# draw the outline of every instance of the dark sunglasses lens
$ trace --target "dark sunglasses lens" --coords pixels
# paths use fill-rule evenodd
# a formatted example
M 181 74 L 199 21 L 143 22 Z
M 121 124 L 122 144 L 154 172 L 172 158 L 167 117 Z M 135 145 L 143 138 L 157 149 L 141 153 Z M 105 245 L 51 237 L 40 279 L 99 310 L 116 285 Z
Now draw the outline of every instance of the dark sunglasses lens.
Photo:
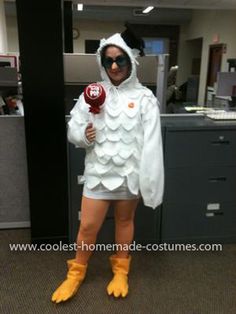
M 127 66 L 129 62 L 128 58 L 125 56 L 118 56 L 115 61 L 118 66 L 121 67 Z
M 111 68 L 111 67 L 113 63 L 113 59 L 109 57 L 105 57 L 103 60 L 103 66 L 106 68 Z
M 128 65 L 129 64 L 129 60 L 128 57 L 124 56 L 119 56 L 115 59 L 110 58 L 112 57 L 105 57 L 103 60 L 103 66 L 106 68 L 111 68 L 111 67 L 114 62 L 116 63 L 118 67 L 123 67 Z

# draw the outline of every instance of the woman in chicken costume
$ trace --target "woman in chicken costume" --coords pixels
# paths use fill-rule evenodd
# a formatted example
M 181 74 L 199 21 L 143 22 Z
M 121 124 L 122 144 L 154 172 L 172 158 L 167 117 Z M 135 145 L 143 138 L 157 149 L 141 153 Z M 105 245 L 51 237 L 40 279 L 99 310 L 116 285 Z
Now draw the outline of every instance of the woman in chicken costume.
M 81 243 L 95 244 L 97 235 L 110 205 L 114 207 L 115 229 L 115 241 L 120 249 L 123 245 L 128 246 L 133 241 L 135 209 L 141 196 L 145 205 L 154 209 L 162 202 L 164 178 L 162 144 L 159 108 L 159 104 L 156 98 L 150 90 L 139 83 L 136 73 L 137 58 L 138 54 L 142 56 L 144 45 L 142 39 L 136 38 L 128 25 L 123 33 L 114 35 L 107 39 L 101 40 L 97 53 L 98 64 L 101 72 L 102 81 L 87 88 L 81 96 L 71 112 L 71 118 L 68 124 L 68 140 L 75 145 L 86 149 L 83 194 L 81 208 L 81 221 L 77 239 L 78 247 L 75 258 L 67 261 L 68 270 L 67 277 L 53 294 L 52 301 L 57 303 L 65 301 L 72 297 L 77 291 L 85 277 L 89 258 L 92 252 L 80 249 Z M 127 250 L 118 249 L 110 258 L 111 267 L 114 276 L 107 287 L 107 293 L 116 297 L 125 297 L 128 293 L 128 276 L 131 260 L 131 256 Z

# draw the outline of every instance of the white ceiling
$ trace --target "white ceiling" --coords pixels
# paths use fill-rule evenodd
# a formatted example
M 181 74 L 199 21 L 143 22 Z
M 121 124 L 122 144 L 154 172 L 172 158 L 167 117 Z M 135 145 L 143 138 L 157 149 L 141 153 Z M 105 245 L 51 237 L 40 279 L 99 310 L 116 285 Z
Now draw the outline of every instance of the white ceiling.
M 236 0 L 113 0 L 109 1 L 105 0 L 72 0 L 74 4 L 73 17 L 80 20 L 90 20 L 120 22 L 126 22 L 141 24 L 151 24 L 155 25 L 159 24 L 182 25 L 190 22 L 192 15 L 192 9 L 223 9 L 227 10 L 232 9 L 236 10 Z M 15 0 L 5 0 L 6 15 L 16 15 Z M 148 5 L 152 5 L 156 8 L 148 14 L 141 16 L 136 14 L 138 10 L 141 14 L 142 9 Z M 77 11 L 75 3 L 84 2 L 84 10 L 81 12 Z M 70 0 L 64 0 L 69 2 Z
M 121 0 L 113 1 L 115 0 L 110 1 L 106 0 L 73 0 L 74 3 L 79 3 L 83 2 L 85 6 L 89 5 L 104 6 L 114 6 L 137 7 L 145 7 L 151 5 L 158 8 L 171 8 L 194 9 L 236 9 L 236 0 L 133 0 Z
M 110 0 L 112 1 L 104 0 L 85 0 L 84 3 L 84 10 L 81 12 L 74 10 L 74 17 L 81 20 L 86 19 L 105 21 L 120 21 L 122 22 L 127 21 L 131 23 L 148 24 L 161 24 L 182 25 L 189 22 L 192 17 L 192 10 L 195 9 L 228 9 L 236 9 L 236 0 Z M 147 15 L 137 16 L 136 12 L 138 11 L 141 13 L 142 9 L 149 5 L 153 5 L 155 9 Z M 72 0 L 74 4 L 81 2 L 84 0 Z
M 186 9 L 177 9 L 155 8 L 150 14 L 146 14 L 140 15 L 142 12 L 139 7 L 128 7 L 116 6 L 114 9 L 114 6 L 98 6 L 92 5 L 90 6 L 86 6 L 82 12 L 73 10 L 74 19 L 83 20 L 88 20 L 107 21 L 114 22 L 114 21 L 123 23 L 127 21 L 128 22 L 136 24 L 151 24 L 155 25 L 157 24 L 161 24 L 182 25 L 189 22 L 192 16 L 192 10 Z
M 89 5 L 102 6 L 112 6 L 135 7 L 145 7 L 151 5 L 155 7 L 166 8 L 171 8 L 194 9 L 236 9 L 236 0 L 116 0 L 108 0 L 67 0 L 76 3 L 84 3 L 85 6 Z M 4 0 L 4 2 L 15 2 L 15 0 Z
M 120 21 L 122 22 L 127 21 L 131 23 L 150 24 L 171 24 L 182 25 L 189 22 L 192 17 L 192 9 L 206 9 L 204 10 L 220 9 L 229 10 L 236 9 L 236 0 L 110 0 L 84 0 L 73 0 L 74 4 L 84 2 L 84 11 L 80 12 L 74 11 L 74 18 L 83 19 L 87 19 L 105 21 Z M 139 16 L 136 15 L 137 9 L 140 13 L 141 10 L 150 5 L 154 6 L 154 10 L 147 15 Z

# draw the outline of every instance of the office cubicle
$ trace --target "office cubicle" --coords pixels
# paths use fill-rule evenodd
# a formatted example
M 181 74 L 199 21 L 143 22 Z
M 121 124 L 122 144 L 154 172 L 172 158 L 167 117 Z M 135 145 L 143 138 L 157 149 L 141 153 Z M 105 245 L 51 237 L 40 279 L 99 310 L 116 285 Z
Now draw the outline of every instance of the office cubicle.
M 100 72 L 98 66 L 96 56 L 95 54 L 64 54 L 64 70 L 65 92 L 65 104 L 66 114 L 69 114 L 75 102 L 78 97 L 83 91 L 84 87 L 90 83 L 96 82 L 101 80 Z M 144 57 L 138 57 L 137 75 L 141 83 L 149 88 L 156 94 L 157 84 L 158 71 L 160 64 L 158 56 L 146 56 Z M 160 72 L 161 73 L 162 69 L 159 73 L 159 84 L 161 80 Z

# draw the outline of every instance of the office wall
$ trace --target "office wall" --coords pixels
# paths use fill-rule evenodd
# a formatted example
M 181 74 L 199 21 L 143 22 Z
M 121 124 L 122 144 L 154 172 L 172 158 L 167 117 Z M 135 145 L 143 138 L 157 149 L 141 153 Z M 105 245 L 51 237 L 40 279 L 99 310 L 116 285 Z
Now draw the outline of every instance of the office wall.
M 208 63 L 209 45 L 214 44 L 213 38 L 216 33 L 219 37 L 219 43 L 227 44 L 227 49 L 223 56 L 221 71 L 228 71 L 227 60 L 229 58 L 236 58 L 236 38 L 235 34 L 236 24 L 236 10 L 195 10 L 193 13 L 192 20 L 189 24 L 181 27 L 178 63 L 180 69 L 177 78 L 178 84 L 186 80 L 189 73 L 189 54 L 191 54 L 191 50 L 188 50 L 186 40 L 191 40 L 199 38 L 203 38 L 202 47 L 201 64 L 200 81 L 198 102 L 200 106 L 204 104 L 207 77 Z
M 18 35 L 17 21 L 16 17 L 12 16 L 7 16 L 6 18 L 7 32 L 8 50 L 10 52 L 19 52 L 19 48 Z M 33 34 L 32 35 L 33 37 Z
M 74 40 L 74 52 L 77 53 L 84 53 L 85 51 L 85 39 L 95 40 L 99 40 L 102 38 L 107 38 L 113 34 L 117 32 L 122 32 L 125 28 L 121 22 L 107 22 L 87 20 L 75 20 L 74 23 L 73 27 L 77 28 L 78 29 L 80 33 L 80 37 L 79 38 Z
M 227 50 L 223 57 L 222 67 L 222 71 L 227 70 L 227 58 L 236 58 L 236 38 L 235 34 L 236 24 L 236 10 L 194 10 L 192 16 L 191 22 L 180 27 L 180 39 L 178 53 L 178 61 L 179 69 L 177 77 L 177 83 L 180 84 L 187 80 L 190 71 L 192 55 L 194 49 L 190 49 L 186 40 L 192 40 L 198 38 L 202 38 L 203 42 L 201 60 L 201 67 L 199 93 L 198 101 L 200 105 L 204 104 L 207 74 L 208 56 L 209 45 L 213 43 L 213 38 L 214 34 L 219 34 L 219 43 L 225 43 L 227 46 Z M 80 32 L 80 37 L 74 40 L 74 52 L 84 52 L 85 49 L 84 44 L 84 39 L 100 39 L 103 37 L 107 37 L 116 32 L 123 31 L 124 27 L 122 22 L 103 22 L 88 20 L 75 20 L 73 26 L 77 28 Z M 19 51 L 18 39 L 16 21 L 16 17 L 8 16 L 6 18 L 9 51 Z
M 78 29 L 80 33 L 79 38 L 73 40 L 74 52 L 77 53 L 85 53 L 85 39 L 90 39 L 99 40 L 104 37 L 104 39 L 116 32 L 120 32 L 124 30 L 124 26 L 122 22 L 111 22 L 105 21 L 107 22 L 88 20 L 74 20 L 73 27 Z M 8 51 L 15 52 L 19 51 L 18 35 L 17 24 L 17 20 L 15 16 L 6 16 L 7 31 Z

